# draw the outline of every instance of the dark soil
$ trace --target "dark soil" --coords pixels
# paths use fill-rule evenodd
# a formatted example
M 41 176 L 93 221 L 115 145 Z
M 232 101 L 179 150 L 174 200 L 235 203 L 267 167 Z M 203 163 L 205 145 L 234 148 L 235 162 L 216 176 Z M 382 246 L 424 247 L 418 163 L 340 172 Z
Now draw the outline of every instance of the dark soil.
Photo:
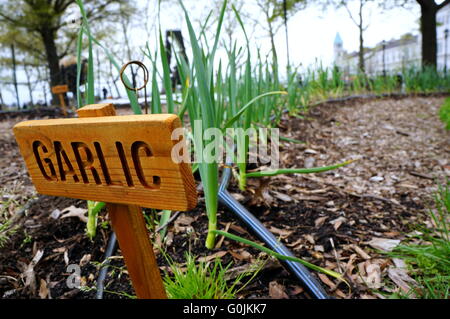
M 233 196 L 245 206 L 297 256 L 317 265 L 343 273 L 351 288 L 323 275 L 317 275 L 329 294 L 338 298 L 382 298 L 380 291 L 390 293 L 399 289 L 389 279 L 387 271 L 393 264 L 392 260 L 376 251 L 369 243 L 373 238 L 404 240 L 420 224 L 429 223 L 426 212 L 431 202 L 429 197 L 436 188 L 436 181 L 441 182 L 449 175 L 449 136 L 437 118 L 437 110 L 444 99 L 432 97 L 374 100 L 358 103 L 322 105 L 311 110 L 304 119 L 294 118 L 284 119 L 281 134 L 307 142 L 299 145 L 288 143 L 281 145 L 282 167 L 296 167 L 329 165 L 349 159 L 359 159 L 354 163 L 337 171 L 303 176 L 292 175 L 266 179 L 249 179 L 246 193 L 240 192 L 233 183 L 229 189 Z M 57 209 L 61 211 L 70 206 L 86 208 L 85 201 L 39 195 L 35 194 L 11 132 L 12 125 L 23 118 L 0 122 L 0 178 L 3 219 L 12 219 L 17 229 L 0 251 L 0 298 L 95 298 L 95 290 L 83 291 L 67 287 L 66 281 L 70 274 L 66 269 L 69 264 L 81 264 L 82 284 L 87 287 L 94 287 L 111 230 L 105 210 L 100 215 L 97 235 L 92 242 L 85 236 L 85 223 L 76 217 L 54 219 L 49 215 Z M 312 298 L 303 289 L 300 282 L 276 261 L 254 249 L 226 239 L 215 250 L 207 250 L 204 246 L 207 223 L 202 197 L 195 211 L 180 214 L 169 227 L 167 239 L 162 246 L 169 256 L 183 267 L 187 250 L 199 257 L 220 255 L 224 264 L 231 262 L 233 270 L 238 271 L 248 267 L 258 259 L 268 260 L 256 279 L 237 295 L 241 298 Z M 106 281 L 105 298 L 125 298 L 134 294 L 119 250 L 114 254 Z M 256 240 L 231 212 L 219 210 L 220 227 L 240 236 Z M 43 256 L 33 268 L 35 283 L 26 283 L 25 270 L 39 250 L 43 250 Z M 156 250 L 159 267 L 167 271 L 167 260 Z M 380 270 L 375 275 L 368 270 L 373 264 Z M 381 181 L 370 181 L 373 176 L 383 177 Z M 161 242 L 157 236 L 153 240 L 157 246 Z M 26 210 L 20 208 L 31 201 Z

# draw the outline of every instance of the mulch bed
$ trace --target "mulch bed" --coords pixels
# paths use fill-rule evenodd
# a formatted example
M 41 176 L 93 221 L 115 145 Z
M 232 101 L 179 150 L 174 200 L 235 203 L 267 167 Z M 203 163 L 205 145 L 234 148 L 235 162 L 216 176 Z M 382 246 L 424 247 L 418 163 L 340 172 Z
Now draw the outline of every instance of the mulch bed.
M 430 225 L 426 214 L 437 182 L 443 182 L 450 174 L 450 139 L 436 113 L 443 101 L 442 97 L 412 97 L 343 103 L 324 104 L 314 108 L 303 118 L 284 118 L 281 127 L 281 135 L 305 141 L 305 144 L 281 143 L 281 167 L 307 167 L 329 165 L 351 159 L 358 159 L 348 166 L 332 172 L 302 176 L 294 175 L 248 180 L 248 190 L 244 193 L 238 191 L 234 183 L 228 187 L 233 196 L 245 206 L 297 256 L 323 267 L 345 273 L 351 288 L 321 274 L 316 274 L 329 294 L 337 298 L 383 298 L 382 293 L 398 292 L 399 286 L 390 279 L 389 271 L 393 266 L 392 260 L 375 250 L 370 241 L 374 238 L 389 240 L 403 240 L 420 224 Z M 0 251 L 0 297 L 8 298 L 94 298 L 95 290 L 83 291 L 67 287 L 67 264 L 80 264 L 82 271 L 82 282 L 89 287 L 94 287 L 110 232 L 105 211 L 100 214 L 98 233 L 93 243 L 84 234 L 85 225 L 78 217 L 52 218 L 51 213 L 69 207 L 86 208 L 84 201 L 35 194 L 11 132 L 11 127 L 22 119 L 16 118 L 0 122 L 0 181 L 4 215 L 11 217 L 28 201 L 35 198 L 24 214 L 14 216 L 16 232 Z M 168 229 L 168 238 L 163 246 L 168 255 L 181 265 L 185 260 L 185 251 L 208 260 L 220 255 L 224 264 L 231 262 L 234 272 L 243 270 L 259 259 L 267 260 L 265 266 L 255 280 L 238 294 L 242 298 L 311 298 L 295 277 L 289 274 L 278 262 L 251 248 L 225 239 L 215 250 L 204 249 L 207 222 L 202 198 L 194 211 L 180 214 Z M 104 298 L 123 298 L 134 294 L 119 249 L 112 260 Z M 220 228 L 250 239 L 256 240 L 235 217 L 231 212 L 219 210 Z M 34 276 L 25 276 L 26 270 L 35 255 L 43 249 L 43 256 L 33 268 Z M 167 263 L 162 254 L 156 251 L 160 267 L 167 271 Z

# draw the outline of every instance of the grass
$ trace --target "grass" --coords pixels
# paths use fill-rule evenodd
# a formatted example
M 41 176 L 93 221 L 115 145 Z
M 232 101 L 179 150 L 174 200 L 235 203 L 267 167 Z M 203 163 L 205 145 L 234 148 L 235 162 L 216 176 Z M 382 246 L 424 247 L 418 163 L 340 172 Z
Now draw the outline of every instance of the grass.
M 211 262 L 205 262 L 201 261 L 196 263 L 196 258 L 189 253 L 186 253 L 186 264 L 183 268 L 175 263 L 166 254 L 165 256 L 169 264 L 172 276 L 166 271 L 163 279 L 167 294 L 169 299 L 235 299 L 238 292 L 248 285 L 260 271 L 264 263 L 258 260 L 250 269 L 238 275 L 235 279 L 229 280 L 228 275 L 232 262 L 224 267 L 218 257 Z
M 444 103 L 441 107 L 439 111 L 439 116 L 442 122 L 444 123 L 447 130 L 450 130 L 450 98 L 447 98 Z
M 415 243 L 404 244 L 397 247 L 390 255 L 394 257 L 403 259 L 407 263 L 409 270 L 409 274 L 419 283 L 419 288 L 412 290 L 419 298 L 428 299 L 448 299 L 450 296 L 450 181 L 445 185 L 440 185 L 438 190 L 434 197 L 435 210 L 429 210 L 430 217 L 434 225 L 434 229 L 428 229 L 424 227 L 420 227 L 420 234 L 414 238 Z M 398 294 L 394 297 L 406 298 L 409 297 L 410 293 L 405 294 Z
M 20 225 L 13 225 L 12 210 L 20 208 L 19 203 L 14 195 L 19 193 L 21 191 L 18 189 L 13 189 L 9 191 L 5 188 L 0 188 L 0 248 L 4 247 L 4 246 L 17 231 Z
M 8 243 L 11 237 L 12 236 L 16 233 L 19 226 L 13 226 L 11 220 L 8 220 L 0 224 L 0 248 L 4 247 L 6 243 Z

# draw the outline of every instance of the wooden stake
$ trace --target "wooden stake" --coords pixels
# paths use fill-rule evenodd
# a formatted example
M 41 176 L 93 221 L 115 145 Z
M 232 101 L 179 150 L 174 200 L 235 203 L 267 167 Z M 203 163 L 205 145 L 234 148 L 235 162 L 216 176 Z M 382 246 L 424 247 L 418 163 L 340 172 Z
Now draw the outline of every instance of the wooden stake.
M 58 85 L 52 87 L 52 93 L 58 95 L 60 103 L 63 113 L 64 116 L 67 116 L 67 113 L 66 106 L 64 98 L 64 94 L 68 92 L 68 85 Z
M 64 116 L 67 116 L 67 112 L 64 98 L 64 94 L 58 94 L 63 113 Z
M 127 205 L 107 203 L 107 209 L 111 221 L 112 227 L 115 232 L 135 291 L 138 298 L 143 299 L 165 299 L 167 298 L 160 273 L 149 237 L 141 207 L 134 205 Z M 109 116 L 116 115 L 113 104 L 103 104 L 105 105 L 89 106 L 82 108 L 77 111 L 79 117 L 88 117 Z

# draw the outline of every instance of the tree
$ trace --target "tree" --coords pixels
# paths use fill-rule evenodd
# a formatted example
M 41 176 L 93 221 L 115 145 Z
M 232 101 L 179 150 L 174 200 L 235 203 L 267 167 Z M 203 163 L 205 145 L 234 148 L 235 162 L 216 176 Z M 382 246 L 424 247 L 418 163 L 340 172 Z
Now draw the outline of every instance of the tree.
M 365 73 L 365 60 L 364 37 L 364 33 L 368 28 L 368 24 L 364 22 L 364 8 L 367 3 L 372 0 L 357 0 L 359 1 L 358 5 L 358 9 L 357 18 L 355 18 L 350 9 L 346 1 L 340 1 L 339 5 L 343 6 L 346 10 L 349 16 L 353 22 L 357 27 L 359 32 L 359 39 L 358 62 L 358 66 L 359 72 Z
M 70 6 L 75 4 L 76 0 L 22 0 L 14 1 L 0 0 L 0 22 L 6 27 L 2 37 L 12 41 L 25 52 L 39 57 L 46 60 L 49 73 L 51 86 L 61 84 L 61 75 L 60 71 L 59 60 L 68 54 L 72 48 L 73 49 L 77 33 L 75 29 L 71 31 L 66 28 L 72 21 L 64 21 L 63 16 Z M 87 16 L 90 22 L 94 22 L 100 20 L 119 14 L 117 8 L 114 4 L 128 3 L 128 0 L 84 0 Z M 11 38 L 11 32 L 16 33 L 21 33 L 21 38 Z M 58 39 L 65 37 L 63 43 Z
M 437 25 L 437 13 L 444 7 L 450 4 L 450 0 L 441 1 L 439 4 L 434 0 L 397 0 L 392 2 L 386 1 L 383 5 L 384 8 L 391 8 L 394 6 L 401 6 L 409 10 L 413 4 L 419 4 L 421 12 L 420 19 L 420 27 L 422 39 L 422 45 L 421 49 L 422 55 L 422 67 L 427 66 L 435 68 L 437 67 L 437 33 L 436 29 Z
M 436 18 L 438 11 L 447 5 L 450 4 L 450 0 L 446 0 L 439 4 L 437 4 L 435 0 L 416 0 L 420 6 L 421 10 L 421 15 L 420 22 L 422 38 L 422 66 L 430 66 L 436 68 L 437 64 L 437 36 L 436 27 L 437 25 Z
M 364 36 L 364 32 L 368 29 L 369 25 L 366 21 L 366 18 L 364 12 L 365 7 L 370 3 L 375 3 L 379 0 L 323 0 L 319 2 L 323 7 L 333 6 L 335 8 L 345 8 L 350 18 L 355 25 L 358 29 L 359 33 L 359 38 L 358 61 L 358 71 L 364 73 L 365 73 L 365 59 Z M 352 11 L 349 5 L 352 2 L 357 2 L 357 6 L 358 10 L 356 14 L 352 12 Z
M 274 64 L 277 64 L 277 59 L 278 61 L 276 50 L 275 43 L 274 39 L 279 30 L 283 25 L 284 21 L 284 17 L 287 20 L 298 12 L 306 7 L 307 0 L 288 0 L 284 1 L 276 0 L 256 0 L 256 2 L 263 14 L 265 19 L 263 27 L 268 33 L 270 39 L 273 56 Z

